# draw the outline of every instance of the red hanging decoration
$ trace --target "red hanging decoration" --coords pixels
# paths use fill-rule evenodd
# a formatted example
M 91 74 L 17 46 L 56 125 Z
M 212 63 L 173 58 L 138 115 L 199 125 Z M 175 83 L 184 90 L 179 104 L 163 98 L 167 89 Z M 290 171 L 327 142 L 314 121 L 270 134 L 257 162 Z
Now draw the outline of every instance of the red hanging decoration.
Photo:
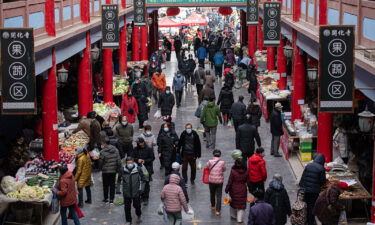
M 233 11 L 231 7 L 220 7 L 218 11 L 219 11 L 219 13 L 225 16 L 229 15 L 233 13 Z
M 169 7 L 166 12 L 167 16 L 177 16 L 180 12 L 180 11 L 179 7 Z

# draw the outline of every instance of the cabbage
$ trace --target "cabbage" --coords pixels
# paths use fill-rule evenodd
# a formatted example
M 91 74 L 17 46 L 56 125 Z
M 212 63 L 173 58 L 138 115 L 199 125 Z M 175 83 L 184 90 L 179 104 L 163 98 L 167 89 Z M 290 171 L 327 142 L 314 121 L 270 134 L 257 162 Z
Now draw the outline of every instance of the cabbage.
M 44 199 L 45 195 L 46 194 L 50 193 L 50 191 L 48 187 L 31 186 L 25 185 L 19 190 L 15 190 L 7 194 L 7 197 L 11 198 L 22 199 L 20 200 L 37 199 Z
M 239 158 L 242 158 L 242 151 L 237 149 L 235 150 L 231 153 L 231 157 L 235 160 Z
M 11 176 L 4 176 L 1 182 L 1 187 L 5 195 L 13 191 L 17 191 L 24 185 L 20 182 L 17 182 L 15 178 Z

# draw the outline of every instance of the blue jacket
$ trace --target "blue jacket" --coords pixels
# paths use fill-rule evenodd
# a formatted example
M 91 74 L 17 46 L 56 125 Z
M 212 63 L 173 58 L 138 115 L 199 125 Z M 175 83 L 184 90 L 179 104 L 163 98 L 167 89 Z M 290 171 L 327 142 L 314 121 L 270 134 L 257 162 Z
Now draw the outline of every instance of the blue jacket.
M 198 49 L 197 54 L 197 58 L 199 59 L 203 59 L 207 58 L 207 51 L 205 47 L 202 46 Z
M 224 57 L 222 53 L 221 52 L 217 52 L 214 57 L 214 64 L 217 65 L 223 65 L 224 61 Z
M 267 203 L 262 200 L 257 200 L 259 201 L 256 201 L 254 206 L 250 207 L 250 210 L 248 220 L 248 225 L 275 225 L 276 223 L 274 215 L 273 208 L 270 204 Z
M 184 76 L 180 75 L 182 76 L 177 77 L 179 76 L 175 76 L 173 79 L 173 83 L 172 88 L 177 91 L 179 91 L 183 90 L 185 82 Z

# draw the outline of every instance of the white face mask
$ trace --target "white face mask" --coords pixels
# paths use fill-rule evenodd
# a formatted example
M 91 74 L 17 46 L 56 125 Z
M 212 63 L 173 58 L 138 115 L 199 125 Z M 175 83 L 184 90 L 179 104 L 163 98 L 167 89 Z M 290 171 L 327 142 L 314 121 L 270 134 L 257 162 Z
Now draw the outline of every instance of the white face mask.
M 121 122 L 122 125 L 125 126 L 129 123 L 127 122 Z
M 167 89 L 166 94 L 170 94 L 170 91 L 168 90 Z
M 148 131 L 144 133 L 148 134 L 146 135 L 151 135 L 153 133 L 149 131 Z

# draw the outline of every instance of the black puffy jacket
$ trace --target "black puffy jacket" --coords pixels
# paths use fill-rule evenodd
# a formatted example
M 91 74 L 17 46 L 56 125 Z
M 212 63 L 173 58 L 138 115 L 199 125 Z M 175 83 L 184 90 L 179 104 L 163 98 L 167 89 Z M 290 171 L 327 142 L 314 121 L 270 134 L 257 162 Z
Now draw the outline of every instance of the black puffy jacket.
M 231 117 L 235 120 L 243 120 L 245 119 L 246 111 L 246 107 L 244 103 L 239 101 L 234 103 L 233 103 L 231 107 Z
M 274 225 L 285 225 L 287 222 L 287 215 L 291 216 L 291 207 L 289 197 L 287 192 L 285 189 L 283 184 L 277 181 L 271 181 L 269 187 L 266 192 L 264 200 L 268 203 L 272 205 L 274 210 L 274 215 L 276 220 L 276 224 Z
M 270 116 L 270 130 L 272 135 L 277 136 L 282 136 L 283 134 L 281 115 L 281 112 L 274 109 Z
M 308 164 L 305 168 L 302 175 L 299 185 L 300 187 L 304 188 L 306 194 L 307 193 L 320 193 L 321 188 L 326 182 L 326 175 L 324 166 L 325 160 L 324 155 L 322 154 L 317 154 L 314 158 L 314 162 Z
M 192 155 L 197 158 L 200 158 L 201 156 L 201 144 L 199 136 L 196 131 L 193 130 L 191 134 L 192 136 L 193 134 L 193 142 L 194 150 L 195 151 L 191 152 L 185 149 L 185 144 L 187 135 L 188 135 L 186 131 L 183 131 L 181 134 L 180 139 L 178 145 L 178 152 L 180 152 L 181 151 L 181 155 L 182 157 L 185 155 Z M 182 149 L 182 151 L 181 150 Z
M 254 152 L 255 147 L 255 143 L 254 138 L 256 141 L 258 146 L 260 147 L 261 145 L 261 140 L 258 132 L 255 126 L 252 125 L 247 122 L 244 124 L 240 125 L 237 132 L 236 133 L 236 148 L 239 149 L 244 153 L 246 153 L 252 155 Z
M 142 148 L 138 146 L 132 150 L 130 155 L 134 158 L 134 161 L 140 166 L 141 166 L 138 162 L 139 158 L 140 159 L 144 160 L 144 165 L 149 173 L 152 174 L 154 173 L 153 168 L 153 162 L 155 159 L 154 152 L 152 148 L 147 147 L 147 145 L 146 144 L 144 148 Z
M 173 94 L 169 93 L 170 94 L 166 94 L 166 92 L 163 92 L 160 97 L 158 104 L 158 108 L 162 109 L 161 110 L 161 115 L 164 116 L 172 115 L 172 110 L 175 104 L 175 100 Z
M 177 146 L 179 140 L 177 134 L 173 131 L 166 132 L 162 131 L 159 135 L 157 139 L 158 151 L 158 153 L 161 153 L 161 156 L 164 160 L 164 164 L 167 165 L 171 165 L 176 159 L 176 150 L 175 146 Z
M 220 91 L 219 97 L 217 103 L 217 105 L 220 105 L 220 111 L 223 113 L 230 113 L 230 110 L 232 105 L 234 101 L 233 92 L 228 88 L 222 88 L 221 93 Z

